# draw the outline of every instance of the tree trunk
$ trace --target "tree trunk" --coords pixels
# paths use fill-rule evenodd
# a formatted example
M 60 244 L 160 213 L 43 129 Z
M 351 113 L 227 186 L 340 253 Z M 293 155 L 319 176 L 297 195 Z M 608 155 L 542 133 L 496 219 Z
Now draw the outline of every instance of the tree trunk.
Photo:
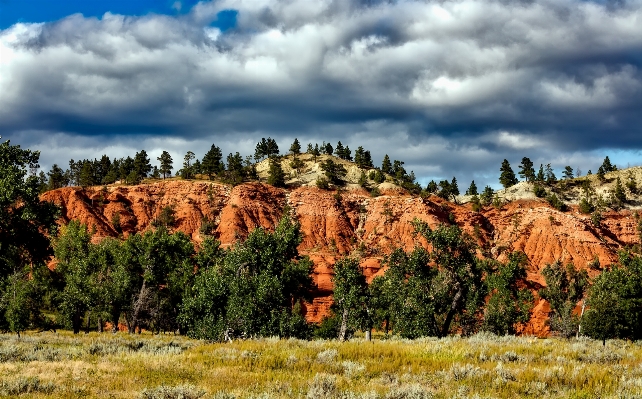
M 444 337 L 448 335 L 450 325 L 454 317 L 456 311 L 459 306 L 461 300 L 463 296 L 463 293 L 461 289 L 459 289 L 453 298 L 451 305 L 443 325 L 440 338 Z
M 345 308 L 342 314 L 342 320 L 338 337 L 341 342 L 345 341 L 345 340 L 347 329 L 348 308 Z
M 139 323 L 139 317 L 143 307 L 147 293 L 146 281 L 144 279 L 137 299 L 134 304 L 132 311 L 131 319 L 131 324 L 129 330 L 129 334 L 134 333 Z
M 112 333 L 114 333 L 114 334 L 118 332 L 118 324 L 120 316 L 120 310 L 114 309 L 113 308 L 111 313 L 112 327 Z
M 365 333 L 365 337 L 366 341 L 371 341 L 372 337 L 371 336 L 371 329 L 367 329 Z
M 73 333 L 77 335 L 80 331 L 82 322 L 80 313 L 76 312 L 72 317 L 72 325 Z
M 104 332 L 103 331 L 103 321 L 101 316 L 98 316 L 97 321 L 97 331 L 100 333 Z
M 90 329 L 91 312 L 87 312 L 86 321 L 85 333 L 88 334 Z

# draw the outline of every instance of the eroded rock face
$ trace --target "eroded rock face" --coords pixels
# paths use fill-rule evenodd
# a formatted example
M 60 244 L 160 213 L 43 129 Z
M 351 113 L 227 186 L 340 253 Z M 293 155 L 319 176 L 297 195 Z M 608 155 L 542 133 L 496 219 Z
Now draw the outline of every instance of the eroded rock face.
M 42 198 L 62 206 L 62 224 L 75 218 L 96 231 L 96 237 L 127 235 L 147 230 L 164 207 L 173 206 L 176 217 L 175 230 L 184 232 L 197 243 L 202 241 L 200 230 L 204 218 L 211 220 L 215 227 L 215 234 L 224 246 L 229 246 L 259 226 L 271 229 L 277 224 L 287 204 L 300 223 L 305 237 L 299 247 L 301 253 L 310 256 L 315 265 L 313 278 L 317 286 L 313 302 L 305 305 L 307 319 L 316 323 L 327 315 L 332 301 L 332 280 L 333 266 L 337 258 L 350 254 L 362 256 L 361 264 L 369 282 L 378 274 L 382 274 L 381 263 L 383 257 L 399 246 L 409 251 L 416 245 L 428 246 L 426 241 L 416 236 L 411 222 L 417 218 L 435 227 L 442 223 L 455 222 L 479 242 L 482 254 L 504 260 L 507 252 L 518 250 L 525 252 L 529 260 L 527 286 L 535 291 L 545 283 L 540 271 L 547 264 L 559 260 L 565 263 L 570 262 L 594 275 L 598 272 L 588 266 L 596 257 L 603 266 L 615 261 L 617 250 L 623 246 L 637 243 L 636 223 L 630 211 L 606 213 L 600 228 L 593 226 L 589 218 L 573 209 L 563 214 L 538 200 L 517 200 L 498 210 L 489 206 L 480 213 L 472 212 L 470 205 L 456 205 L 434 197 L 424 199 L 391 190 L 374 199 L 362 190 L 350 190 L 340 194 L 311 187 L 303 187 L 289 191 L 257 183 L 249 183 L 234 187 L 208 182 L 170 181 L 136 186 L 98 188 L 83 190 L 79 188 L 64 188 L 44 193 Z M 547 335 L 546 317 L 550 310 L 545 301 L 536 300 L 531 322 L 520 329 L 524 334 Z M 120 216 L 120 226 L 114 226 L 115 214 Z

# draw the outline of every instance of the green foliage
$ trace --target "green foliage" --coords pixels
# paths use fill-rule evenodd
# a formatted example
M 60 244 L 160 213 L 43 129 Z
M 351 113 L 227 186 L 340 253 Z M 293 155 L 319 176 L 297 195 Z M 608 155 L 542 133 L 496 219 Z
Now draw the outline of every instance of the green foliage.
M 518 172 L 521 177 L 524 178 L 527 182 L 531 182 L 535 181 L 536 177 L 533 163 L 528 157 L 523 157 L 521 162 L 519 166 L 520 171 Z
M 190 336 L 221 341 L 227 339 L 256 336 L 307 337 L 310 331 L 301 313 L 301 307 L 295 304 L 308 297 L 313 284 L 310 275 L 313 265 L 307 257 L 299 258 L 297 247 L 302 240 L 299 225 L 291 220 L 286 213 L 272 234 L 261 228 L 253 230 L 245 241 L 237 243 L 230 251 L 218 251 L 212 243 L 208 244 L 208 253 L 197 257 L 199 268 L 193 285 L 183 303 L 179 320 Z
M 364 330 L 371 327 L 371 323 L 368 316 L 368 288 L 365 277 L 362 272 L 357 259 L 353 258 L 343 258 L 334 265 L 334 276 L 332 280 L 334 285 L 333 292 L 333 301 L 332 310 L 341 319 L 338 335 L 339 340 L 345 340 L 348 330 Z
M 223 155 L 222 154 L 221 149 L 214 144 L 212 144 L 211 148 L 204 156 L 201 163 L 201 167 L 204 174 L 208 175 L 208 178 L 211 179 L 213 175 L 217 175 L 223 172 L 225 168 L 222 159 Z
M 279 154 L 279 149 L 277 144 L 275 140 L 269 137 L 268 139 L 262 138 L 260 142 L 257 143 L 254 156 L 255 160 L 259 161 L 265 157 L 271 158 Z
M 473 180 L 470 185 L 466 192 L 466 195 L 471 195 L 475 196 L 478 195 L 478 190 L 474 180 Z
M 295 156 L 300 154 L 301 150 L 301 146 L 299 140 L 296 138 L 295 138 L 289 150 L 291 154 L 295 155 Z
M 517 283 L 526 279 L 526 271 L 525 266 L 529 260 L 523 252 L 514 252 L 508 255 L 508 264 L 503 264 L 491 260 L 487 264 L 487 275 L 485 283 L 490 294 L 484 312 L 484 317 L 481 329 L 500 335 L 515 334 L 517 323 L 526 323 L 530 318 L 529 310 L 532 305 L 533 297 L 530 291 L 525 288 L 520 289 Z
M 549 302 L 552 312 L 550 316 L 550 324 L 551 330 L 556 332 L 562 336 L 567 338 L 576 334 L 578 330 L 579 320 L 578 316 L 572 312 L 578 302 L 583 298 L 589 282 L 586 270 L 577 270 L 573 264 L 569 264 L 564 268 L 560 262 L 556 262 L 545 267 L 542 272 L 546 282 L 546 287 L 539 290 L 539 296 Z
M 392 165 L 389 157 L 386 153 L 385 155 L 382 162 L 381 171 L 386 174 L 391 174 L 392 172 Z
M 551 206 L 558 210 L 563 212 L 567 210 L 567 205 L 559 199 L 555 193 L 550 193 L 546 198 L 546 199 Z
M 626 184 L 625 184 L 628 190 L 633 194 L 637 194 L 638 192 L 638 187 L 637 182 L 635 178 L 631 172 L 630 171 L 627 175 L 627 180 Z
M 327 159 L 320 166 L 329 182 L 335 185 L 343 185 L 343 178 L 347 175 L 347 171 L 343 165 L 339 163 L 335 163 L 332 159 Z
M 318 189 L 328 190 L 330 187 L 330 185 L 329 180 L 323 177 L 318 177 L 315 183 Z
M 160 162 L 160 166 L 159 170 L 161 174 L 162 174 L 164 179 L 167 177 L 171 176 L 171 171 L 173 168 L 173 161 L 171 156 L 167 151 L 163 151 L 160 157 L 156 158 Z
M 627 200 L 626 194 L 620 178 L 619 175 L 616 180 L 616 183 L 614 188 L 612 192 L 612 205 L 617 206 L 622 206 Z
M 616 165 L 611 164 L 611 162 L 608 156 L 606 156 L 604 160 L 602 165 L 599 167 L 602 169 L 603 173 L 607 173 L 615 171 L 619 170 L 618 169 Z
M 489 186 L 486 186 L 480 197 L 480 198 L 482 205 L 487 206 L 491 204 L 493 199 L 494 194 L 494 190 Z
M 621 252 L 619 264 L 600 274 L 595 280 L 593 285 L 589 291 L 587 303 L 588 308 L 582 320 L 582 332 L 593 338 L 602 340 L 611 339 L 626 339 L 635 341 L 642 338 L 642 258 L 627 252 Z
M 547 194 L 545 188 L 540 184 L 538 183 L 533 186 L 533 192 L 536 197 L 541 198 L 545 197 L 546 195 Z
M 152 220 L 151 225 L 157 228 L 173 228 L 176 222 L 175 211 L 174 206 L 169 206 L 169 205 L 162 208 L 159 214 L 156 218 Z
M 548 185 L 556 184 L 557 180 L 552 167 L 550 163 L 545 165 L 545 180 Z
M 367 187 L 368 183 L 368 179 L 364 171 L 362 171 L 359 178 L 358 182 L 359 186 L 363 187 Z
M 184 157 L 183 167 L 180 174 L 183 179 L 193 179 L 196 173 L 193 167 L 192 162 L 195 158 L 195 154 L 191 151 L 188 151 Z
M 504 159 L 500 168 L 501 173 L 499 179 L 500 184 L 505 188 L 510 187 L 518 183 L 516 176 L 509 163 L 508 160 Z
M 385 180 L 385 176 L 382 172 L 382 171 L 378 169 L 374 172 L 374 177 L 373 175 L 372 179 L 375 183 L 380 184 L 384 182 Z
M 269 166 L 267 183 L 275 187 L 285 187 L 285 176 L 284 172 L 282 168 L 280 159 L 276 158 L 270 158 L 270 162 Z
M 586 198 L 582 198 L 580 201 L 579 205 L 579 209 L 581 213 L 585 214 L 589 214 L 593 212 L 595 208 L 594 207 L 592 203 Z
M 482 209 L 482 204 L 480 199 L 475 193 L 471 199 L 471 203 L 473 212 L 480 212 Z
M 573 178 L 574 176 L 573 168 L 570 166 L 565 166 L 565 168 L 563 172 L 564 178 L 564 179 L 568 180 Z
M 356 165 L 360 168 L 365 169 L 369 169 L 373 168 L 372 158 L 370 152 L 371 151 L 364 150 L 362 146 L 359 146 L 355 152 L 354 161 Z

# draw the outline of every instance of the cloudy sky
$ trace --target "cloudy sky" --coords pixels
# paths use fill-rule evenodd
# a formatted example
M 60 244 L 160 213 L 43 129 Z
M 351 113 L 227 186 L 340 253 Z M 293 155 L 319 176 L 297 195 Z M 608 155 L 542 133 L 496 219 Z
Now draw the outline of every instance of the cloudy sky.
M 515 168 L 524 155 L 537 163 L 552 163 L 560 175 L 563 166 L 595 171 L 606 154 L 619 166 L 642 164 L 642 0 L 618 1 L 542 0 L 332 0 L 100 1 L 0 0 L 0 136 L 24 147 L 41 150 L 43 168 L 55 163 L 66 166 L 69 159 L 132 155 L 143 148 L 154 158 L 167 149 L 177 162 L 190 149 L 200 157 L 214 142 L 226 152 L 238 151 L 247 156 L 261 137 L 275 137 L 283 153 L 296 136 L 302 143 L 340 140 L 354 150 L 360 144 L 371 151 L 377 163 L 386 154 L 406 162 L 424 184 L 431 179 L 457 177 L 463 187 L 472 180 L 497 187 L 500 162 L 506 157 Z

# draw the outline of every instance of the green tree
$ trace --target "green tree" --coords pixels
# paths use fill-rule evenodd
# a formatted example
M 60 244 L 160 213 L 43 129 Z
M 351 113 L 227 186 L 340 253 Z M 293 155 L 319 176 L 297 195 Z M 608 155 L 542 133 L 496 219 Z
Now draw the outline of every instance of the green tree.
M 626 203 L 627 200 L 626 193 L 622 184 L 621 181 L 620 177 L 618 176 L 616 180 L 616 182 L 615 187 L 614 187 L 612 196 L 614 200 L 615 201 L 613 201 L 616 206 L 620 206 L 625 203 Z
M 295 155 L 295 156 L 300 154 L 301 152 L 301 146 L 297 138 L 295 138 L 289 150 L 291 154 Z
M 217 175 L 225 170 L 223 162 L 221 161 L 223 156 L 220 148 L 213 143 L 211 147 L 204 156 L 201 163 L 202 167 L 203 173 L 208 175 L 210 181 L 213 175 Z
M 508 255 L 508 263 L 504 264 L 492 260 L 487 262 L 487 275 L 485 282 L 489 296 L 484 312 L 484 318 L 481 328 L 499 335 L 516 334 L 516 323 L 526 323 L 530 317 L 529 311 L 532 306 L 533 296 L 527 288 L 519 288 L 518 283 L 526 279 L 526 271 L 525 267 L 528 261 L 526 255 L 522 252 L 514 252 Z
M 134 170 L 136 174 L 136 181 L 140 181 L 148 176 L 152 169 L 149 158 L 145 150 L 140 150 L 142 151 L 137 152 L 134 158 Z
M 171 156 L 167 151 L 163 151 L 160 157 L 156 159 L 160 162 L 160 169 L 159 167 L 160 172 L 163 176 L 163 180 L 164 179 L 169 176 L 171 176 L 171 171 L 173 168 L 173 161 Z
M 540 183 L 544 183 L 545 182 L 545 178 L 544 169 L 542 164 L 540 164 L 540 168 L 539 169 L 536 177 L 536 181 Z
M 280 160 L 275 158 L 271 158 L 269 167 L 267 183 L 275 187 L 285 187 L 285 175 L 282 168 Z
M 29 166 L 39 163 L 39 151 L 24 150 L 7 142 L 0 143 L 0 286 L 4 287 L 3 293 L 2 314 L 5 324 L 0 319 L 0 324 L 7 325 L 6 330 L 18 332 L 24 329 L 26 320 L 24 311 L 30 309 L 25 302 L 35 301 L 28 276 L 35 276 L 43 270 L 52 253 L 48 236 L 56 235 L 56 220 L 59 214 L 59 208 L 52 203 L 41 201 L 39 197 L 40 185 L 38 177 L 29 173 Z M 31 313 L 30 320 L 39 319 L 39 311 L 37 308 Z
M 563 171 L 564 179 L 569 180 L 573 178 L 574 176 L 574 172 L 572 167 L 567 165 Z
M 539 290 L 539 296 L 549 302 L 552 311 L 550 315 L 549 323 L 552 330 L 567 338 L 576 334 L 578 330 L 579 322 L 579 318 L 573 312 L 576 305 L 584 296 L 585 291 L 588 287 L 588 273 L 584 270 L 577 270 L 573 264 L 569 264 L 564 268 L 560 262 L 556 262 L 545 267 L 542 271 L 546 283 L 546 287 Z
M 333 153 L 333 148 L 331 144 L 329 143 L 324 143 L 322 146 L 323 152 L 327 155 L 332 155 Z
M 347 171 L 343 165 L 339 163 L 335 163 L 332 159 L 326 159 L 320 166 L 324 172 L 327 179 L 332 183 L 336 185 L 343 185 L 343 178 L 347 175 Z
M 345 150 L 341 142 L 342 141 L 339 141 L 336 146 L 334 152 L 334 153 L 337 157 L 341 159 L 345 159 L 344 156 L 344 150 Z
M 357 330 L 371 328 L 368 319 L 368 288 L 365 277 L 362 272 L 357 259 L 353 258 L 345 258 L 340 260 L 334 265 L 333 290 L 333 304 L 332 308 L 335 313 L 341 317 L 341 321 L 338 336 L 339 341 L 344 341 L 349 330 Z
M 470 185 L 466 192 L 466 195 L 478 195 L 478 190 L 474 180 L 473 180 Z
M 520 172 L 519 170 L 519 175 L 523 178 L 528 182 L 534 182 L 536 177 L 533 162 L 527 157 L 523 157 L 520 165 L 519 166 Z
M 47 189 L 52 190 L 64 187 L 68 185 L 68 178 L 63 170 L 56 163 L 52 167 L 51 171 L 47 173 L 48 177 Z
M 427 193 L 432 194 L 436 193 L 438 191 L 439 187 L 437 183 L 433 180 L 431 180 L 427 185 L 425 190 L 426 190 Z
M 225 181 L 231 184 L 235 185 L 239 184 L 243 182 L 245 168 L 243 164 L 243 159 L 239 152 L 237 152 L 234 154 L 230 153 L 227 157 L 227 168 Z
M 92 163 L 87 161 L 83 161 L 81 169 L 78 178 L 78 182 L 81 187 L 86 188 L 92 186 L 96 183 L 94 179 L 94 172 Z
M 550 163 L 545 165 L 545 179 L 546 183 L 550 185 L 556 183 L 557 181 L 556 175 L 555 175 Z
M 184 157 L 182 172 L 181 174 L 182 178 L 186 179 L 190 179 L 194 178 L 194 174 L 192 162 L 195 158 L 195 154 L 192 151 L 188 151 Z
M 490 186 L 486 186 L 480 197 L 480 199 L 483 205 L 486 206 L 490 205 L 493 199 L 494 195 L 494 191 Z
M 616 166 L 612 164 L 608 156 L 606 156 L 601 167 L 602 168 L 604 173 L 608 173 L 610 172 L 617 171 L 618 170 Z
M 386 174 L 392 174 L 392 165 L 389 157 L 386 153 L 382 162 L 381 171 Z
M 608 339 L 625 339 L 636 341 L 642 338 L 642 284 L 642 258 L 638 255 L 634 255 L 629 252 L 621 252 L 619 256 L 619 264 L 601 273 L 595 280 L 589 291 L 587 302 L 588 309 L 582 319 L 582 332 L 590 337 L 604 341 Z
M 499 180 L 505 189 L 506 188 L 510 187 L 518 183 L 518 181 L 508 161 L 504 159 L 501 166 L 500 170 L 501 174 Z

